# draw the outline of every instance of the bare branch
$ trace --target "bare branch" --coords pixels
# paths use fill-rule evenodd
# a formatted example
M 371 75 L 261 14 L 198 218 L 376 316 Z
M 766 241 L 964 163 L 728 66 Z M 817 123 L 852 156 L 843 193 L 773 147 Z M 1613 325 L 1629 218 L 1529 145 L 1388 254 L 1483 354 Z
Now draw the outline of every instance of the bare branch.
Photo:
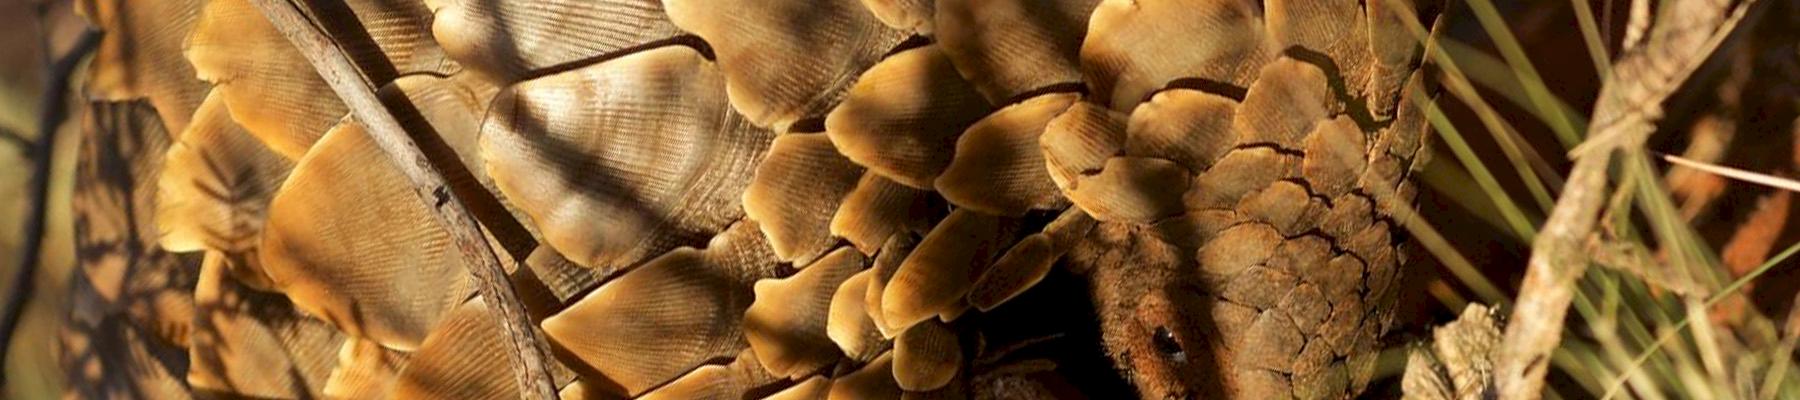
M 1616 149 L 1638 149 L 1654 129 L 1653 123 L 1661 117 L 1661 103 L 1697 69 L 1741 19 L 1754 1 L 1743 2 L 1733 13 L 1729 2 L 1716 0 L 1669 1 L 1667 11 L 1650 27 L 1639 45 L 1627 47 L 1602 88 L 1587 141 L 1572 152 L 1577 161 L 1558 203 L 1533 245 L 1533 251 L 1500 352 L 1497 379 L 1501 399 L 1537 399 L 1542 396 L 1551 353 L 1559 344 L 1568 308 L 1573 299 L 1576 281 L 1584 274 L 1589 261 L 1584 241 L 1593 230 L 1607 195 L 1607 170 Z M 1643 23 L 1634 17 L 1633 26 Z
M 30 148 L 33 155 L 29 195 L 30 204 L 23 229 L 18 261 L 11 277 L 4 304 L 0 310 L 0 359 L 5 359 L 12 336 L 18 324 L 26 302 L 30 299 L 37 268 L 41 258 L 46 220 L 48 188 L 57 129 L 66 117 L 66 99 L 70 78 L 83 58 L 97 47 L 101 36 L 101 32 L 89 30 L 84 32 L 70 51 L 49 65 L 50 78 L 44 89 L 44 96 L 40 106 L 39 131 L 37 140 Z M 0 375 L 0 385 L 4 384 L 5 375 Z
M 269 21 L 306 57 L 358 120 L 366 126 L 371 137 L 411 182 L 414 193 L 450 235 L 454 244 L 479 282 L 479 291 L 501 324 L 510 348 L 509 360 L 523 397 L 547 400 L 556 398 L 555 386 L 549 371 L 545 345 L 540 339 L 495 253 L 461 198 L 451 194 L 453 190 L 441 171 L 429 161 L 420 148 L 376 95 L 373 83 L 357 68 L 355 63 L 295 5 L 285 0 L 254 0 L 255 4 Z
M 33 141 L 22 136 L 18 133 L 7 129 L 0 129 L 0 139 L 17 146 L 22 154 L 28 157 L 36 157 L 32 153 L 34 145 Z

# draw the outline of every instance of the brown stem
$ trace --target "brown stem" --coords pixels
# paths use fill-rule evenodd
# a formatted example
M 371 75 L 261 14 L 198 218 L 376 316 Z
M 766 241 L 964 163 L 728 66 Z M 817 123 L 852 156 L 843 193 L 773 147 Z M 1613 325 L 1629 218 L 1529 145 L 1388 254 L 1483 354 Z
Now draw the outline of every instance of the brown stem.
M 255 4 L 269 21 L 301 52 L 365 127 L 371 137 L 411 182 L 414 193 L 450 235 L 454 244 L 479 282 L 479 291 L 501 324 L 510 349 L 509 360 L 520 390 L 529 398 L 549 400 L 556 398 L 554 383 L 549 371 L 545 345 L 539 338 L 493 249 L 487 241 L 461 198 L 452 194 L 452 189 L 439 169 L 433 166 L 397 120 L 377 97 L 372 83 L 338 47 L 294 5 L 284 0 L 253 0 Z
M 1601 207 L 1607 197 L 1606 174 L 1611 153 L 1604 153 L 1582 158 L 1574 166 L 1561 197 L 1543 229 L 1534 240 L 1533 249 L 1500 352 L 1497 373 L 1498 390 L 1503 399 L 1535 399 L 1540 396 L 1549 364 L 1549 355 L 1561 339 L 1563 322 L 1574 295 L 1574 283 L 1585 271 L 1588 262 L 1583 241 L 1593 229 Z
M 19 148 L 20 153 L 28 158 L 36 155 L 31 153 L 34 149 L 34 142 L 24 137 L 18 133 L 11 130 L 4 129 L 0 129 L 0 141 L 4 141 Z
M 66 99 L 70 77 L 85 56 L 96 48 L 101 37 L 101 32 L 89 30 L 84 32 L 70 51 L 49 65 L 49 82 L 44 88 L 44 96 L 41 104 L 37 140 L 31 147 L 32 167 L 29 191 L 30 207 L 23 227 L 22 242 L 19 248 L 19 260 L 9 282 L 4 305 L 0 310 L 0 360 L 4 360 L 26 303 L 30 298 L 36 270 L 41 258 L 46 220 L 48 188 L 57 129 L 66 117 Z M 4 384 L 5 376 L 0 373 L 0 385 Z
M 1567 311 L 1575 294 L 1575 283 L 1584 273 L 1589 261 L 1583 241 L 1592 232 L 1607 195 L 1607 173 L 1615 150 L 1640 148 L 1661 116 L 1661 104 L 1699 67 L 1756 2 L 1747 0 L 1733 10 L 1730 2 L 1718 0 L 1670 1 L 1653 25 L 1648 23 L 1648 13 L 1635 13 L 1630 26 L 1648 26 L 1635 46 L 1628 44 L 1602 88 L 1587 140 L 1572 152 L 1576 161 L 1562 195 L 1538 237 L 1533 242 L 1533 252 L 1500 350 L 1495 377 L 1501 399 L 1537 399 L 1542 396 L 1551 353 L 1559 344 Z

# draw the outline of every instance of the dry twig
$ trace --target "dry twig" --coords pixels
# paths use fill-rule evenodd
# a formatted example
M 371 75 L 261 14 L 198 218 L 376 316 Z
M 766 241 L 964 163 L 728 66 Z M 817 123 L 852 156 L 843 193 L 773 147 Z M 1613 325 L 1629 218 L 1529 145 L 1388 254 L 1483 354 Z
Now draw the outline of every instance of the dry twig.
M 4 129 L 0 129 L 0 139 L 20 148 L 20 153 L 28 157 L 36 156 L 30 153 L 33 149 L 34 143 L 30 140 L 13 131 Z
M 101 32 L 89 30 L 83 33 L 71 50 L 48 66 L 49 82 L 44 88 L 44 96 L 41 105 L 37 140 L 31 147 L 32 165 L 29 195 L 30 204 L 22 230 L 19 258 L 6 291 L 6 301 L 0 311 L 0 360 L 4 360 L 13 334 L 21 317 L 35 280 L 35 272 L 41 258 L 46 220 L 48 188 L 57 129 L 66 116 L 66 99 L 70 78 L 83 58 L 97 47 L 101 36 Z M 0 374 L 0 385 L 6 377 Z
M 1732 11 L 1730 2 L 1718 0 L 1671 1 L 1637 46 L 1628 46 L 1601 90 L 1588 140 L 1571 153 L 1577 159 L 1563 194 L 1535 242 L 1525 278 L 1501 348 L 1497 378 L 1501 399 L 1536 399 L 1541 397 L 1552 351 L 1560 343 L 1565 316 L 1574 295 L 1575 283 L 1587 268 L 1584 240 L 1593 230 L 1607 192 L 1607 170 L 1615 150 L 1639 151 L 1661 115 L 1661 104 L 1706 59 L 1755 2 L 1745 2 Z M 1635 13 L 1631 26 L 1646 25 L 1648 13 Z
M 556 399 L 554 383 L 549 371 L 545 344 L 541 341 L 495 253 L 462 200 L 454 195 L 442 172 L 430 163 L 419 147 L 375 94 L 373 84 L 342 50 L 295 5 L 285 0 L 254 0 L 255 4 L 269 21 L 308 59 L 333 90 L 352 111 L 352 115 L 367 128 L 370 136 L 411 182 L 413 191 L 448 232 L 454 244 L 479 282 L 479 292 L 500 322 L 509 346 L 509 361 L 520 389 L 529 398 Z

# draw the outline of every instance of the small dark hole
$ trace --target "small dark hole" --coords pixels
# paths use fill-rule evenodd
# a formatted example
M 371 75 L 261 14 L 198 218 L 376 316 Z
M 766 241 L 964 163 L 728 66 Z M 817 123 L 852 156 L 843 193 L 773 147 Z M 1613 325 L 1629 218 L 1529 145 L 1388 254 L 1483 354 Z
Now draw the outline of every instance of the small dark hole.
M 1179 361 L 1185 360 L 1185 353 L 1173 333 L 1164 327 L 1157 327 L 1154 333 L 1153 341 L 1158 351 Z

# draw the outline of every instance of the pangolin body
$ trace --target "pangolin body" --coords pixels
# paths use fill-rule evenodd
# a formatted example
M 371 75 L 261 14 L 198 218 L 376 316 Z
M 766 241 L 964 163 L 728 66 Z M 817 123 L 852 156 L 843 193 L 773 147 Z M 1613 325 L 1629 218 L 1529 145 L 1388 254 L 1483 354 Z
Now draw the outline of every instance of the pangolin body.
M 554 378 L 563 398 L 1022 398 L 1079 394 L 1050 378 L 1058 364 L 989 345 L 978 319 L 1012 305 L 1052 274 L 1082 279 L 1099 333 L 1094 343 L 1141 398 L 1348 398 L 1365 390 L 1391 317 L 1406 254 L 1396 212 L 1410 207 L 1427 130 L 1420 108 L 1432 91 L 1419 69 L 1419 48 L 1436 7 L 1407 0 L 532 0 L 292 0 L 348 53 L 423 147 L 443 149 L 458 195 L 488 196 L 517 231 L 484 220 L 526 308 L 555 351 Z M 84 274 L 63 343 L 70 383 L 79 397 L 518 398 L 499 320 L 487 314 L 464 263 L 403 178 L 303 56 L 246 0 L 86 0 L 81 8 L 108 33 L 86 90 L 95 94 L 82 155 L 84 189 L 76 194 Z

